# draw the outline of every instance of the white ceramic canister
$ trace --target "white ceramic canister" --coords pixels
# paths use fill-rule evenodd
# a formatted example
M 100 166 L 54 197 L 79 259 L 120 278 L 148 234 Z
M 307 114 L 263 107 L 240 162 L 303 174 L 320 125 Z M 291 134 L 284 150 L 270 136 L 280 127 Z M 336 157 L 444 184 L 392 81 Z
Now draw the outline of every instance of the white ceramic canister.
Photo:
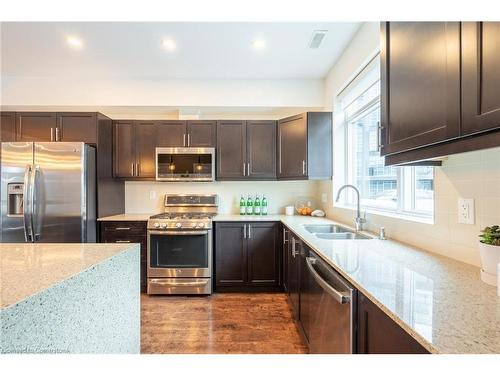
M 295 207 L 293 206 L 286 206 L 285 209 L 285 214 L 288 216 L 293 216 L 295 211 Z

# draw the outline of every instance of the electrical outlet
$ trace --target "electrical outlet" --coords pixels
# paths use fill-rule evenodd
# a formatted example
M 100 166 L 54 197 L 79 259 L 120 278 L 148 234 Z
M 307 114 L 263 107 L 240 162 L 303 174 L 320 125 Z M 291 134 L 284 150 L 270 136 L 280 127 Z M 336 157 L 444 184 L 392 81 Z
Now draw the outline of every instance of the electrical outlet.
M 475 220 L 474 209 L 474 199 L 470 199 L 460 198 L 458 200 L 458 221 L 459 223 L 468 224 L 474 224 Z
M 327 195 L 326 193 L 322 193 L 321 198 L 322 203 L 327 203 Z
M 150 200 L 155 200 L 156 198 L 156 191 L 151 191 L 150 190 L 149 195 Z

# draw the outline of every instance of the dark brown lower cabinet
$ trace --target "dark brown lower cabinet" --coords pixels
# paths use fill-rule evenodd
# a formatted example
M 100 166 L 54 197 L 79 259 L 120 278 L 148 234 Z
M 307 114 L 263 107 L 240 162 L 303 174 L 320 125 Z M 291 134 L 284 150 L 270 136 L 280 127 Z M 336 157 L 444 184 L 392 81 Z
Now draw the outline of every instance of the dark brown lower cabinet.
M 366 297 L 358 292 L 358 318 L 357 341 L 357 352 L 360 354 L 428 354 L 429 352 L 379 308 Z
M 100 223 L 100 243 L 139 243 L 141 250 L 140 270 L 141 286 L 141 292 L 146 293 L 147 277 L 147 221 L 104 221 Z
M 302 245 L 300 239 L 293 234 L 290 234 L 289 238 L 290 242 L 288 248 L 289 251 L 288 256 L 287 266 L 288 280 L 288 289 L 289 301 L 293 311 L 294 317 L 297 320 L 299 320 L 300 308 L 300 248 Z
M 215 226 L 215 288 L 217 292 L 258 291 L 275 291 L 280 290 L 280 249 L 278 232 L 279 222 L 217 222 Z

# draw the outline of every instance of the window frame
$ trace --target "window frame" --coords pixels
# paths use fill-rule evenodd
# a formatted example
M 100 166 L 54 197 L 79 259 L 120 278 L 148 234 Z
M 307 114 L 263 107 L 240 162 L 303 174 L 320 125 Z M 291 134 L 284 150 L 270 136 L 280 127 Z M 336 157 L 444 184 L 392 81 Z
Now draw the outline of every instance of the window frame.
M 396 167 L 397 199 L 397 205 L 395 209 L 376 206 L 372 206 L 361 203 L 361 208 L 369 212 L 377 214 L 384 214 L 390 216 L 394 216 L 427 222 L 434 222 L 435 212 L 435 191 L 433 187 L 433 210 L 429 212 L 415 210 L 416 202 L 416 166 L 408 166 L 406 167 Z M 351 123 L 367 115 L 374 110 L 380 109 L 381 104 L 379 95 L 363 105 L 352 114 L 348 116 L 346 109 L 358 98 L 365 93 L 375 85 L 380 83 L 380 79 L 378 79 L 347 104 L 341 107 L 342 115 L 342 124 L 344 135 L 344 182 L 353 185 L 355 174 L 353 170 L 352 150 L 350 137 L 352 134 L 349 128 Z M 352 201 L 353 194 L 350 192 L 344 195 L 341 206 L 345 208 L 355 209 L 356 205 Z M 407 204 L 404 203 L 409 199 L 411 209 L 407 209 Z M 410 197 L 405 189 L 409 183 Z M 432 174 L 434 182 L 435 176 L 435 169 L 433 168 Z

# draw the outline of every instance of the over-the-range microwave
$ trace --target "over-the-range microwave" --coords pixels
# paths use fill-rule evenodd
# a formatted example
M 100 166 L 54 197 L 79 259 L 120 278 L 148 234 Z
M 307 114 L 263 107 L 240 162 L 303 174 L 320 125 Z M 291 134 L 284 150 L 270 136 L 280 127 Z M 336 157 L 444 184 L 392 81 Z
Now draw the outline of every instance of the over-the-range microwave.
M 161 181 L 215 181 L 215 148 L 183 147 L 160 147 L 156 149 L 155 157 L 156 165 L 156 180 Z

